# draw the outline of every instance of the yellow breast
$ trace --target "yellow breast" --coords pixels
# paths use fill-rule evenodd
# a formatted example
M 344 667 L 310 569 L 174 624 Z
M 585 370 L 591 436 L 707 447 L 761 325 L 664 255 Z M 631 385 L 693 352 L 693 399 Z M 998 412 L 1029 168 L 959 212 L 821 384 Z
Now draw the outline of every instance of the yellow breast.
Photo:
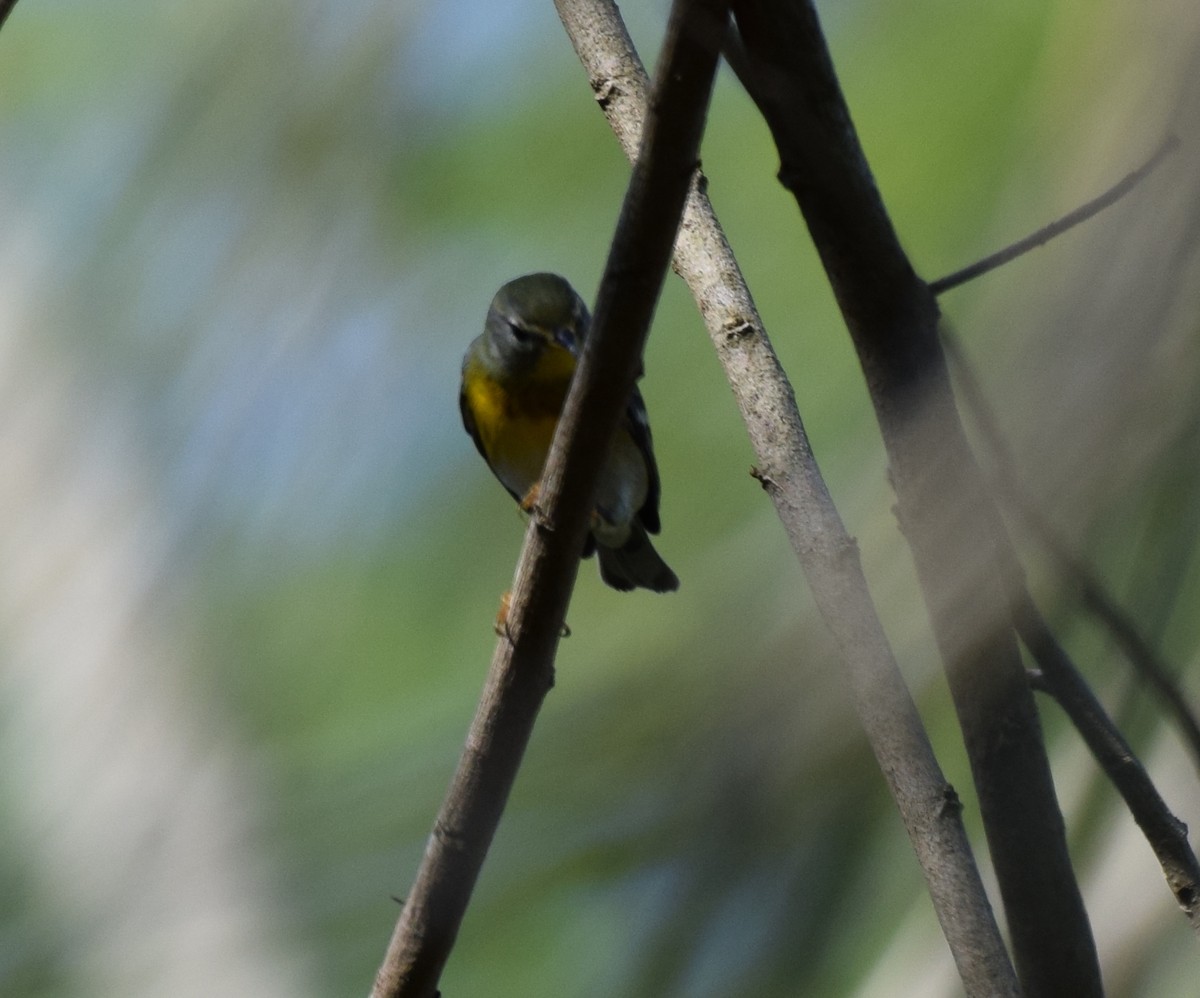
M 511 492 L 523 498 L 540 478 L 576 360 L 566 350 L 548 350 L 535 369 L 518 384 L 508 384 L 491 376 L 480 364 L 469 361 L 464 372 L 463 389 L 483 450 L 494 473 Z

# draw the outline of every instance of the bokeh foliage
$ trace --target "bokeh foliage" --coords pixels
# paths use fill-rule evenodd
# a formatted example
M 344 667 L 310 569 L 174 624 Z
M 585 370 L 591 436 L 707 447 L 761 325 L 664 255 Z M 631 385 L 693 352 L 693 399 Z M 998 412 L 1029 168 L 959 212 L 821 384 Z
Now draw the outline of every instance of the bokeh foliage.
M 497 284 L 529 269 L 558 269 L 592 295 L 628 173 L 548 4 L 417 3 L 97 4 L 24 2 L 0 34 L 0 283 L 0 455 L 11 455 L 0 651 L 15 664 L 1 687 L 6 778 L 0 785 L 0 992 L 39 998 L 70 994 L 346 994 L 366 991 L 454 764 L 494 641 L 490 623 L 520 544 L 522 522 L 457 425 L 457 363 Z M 670 282 L 647 354 L 645 383 L 664 480 L 662 551 L 684 582 L 678 596 L 616 595 L 584 565 L 548 702 L 443 985 L 445 995 L 693 996 L 954 993 L 954 983 L 907 844 L 855 723 L 829 646 L 774 515 L 747 471 L 753 459 L 691 301 Z M 1067 170 L 1126 108 L 1096 111 L 1098 66 L 1120 48 L 1135 7 L 1017 1 L 992 6 L 864 1 L 824 11 L 849 100 L 889 207 L 921 274 L 932 279 L 1070 208 L 1141 158 L 1140 133 L 1097 150 L 1094 170 Z M 883 615 L 974 828 L 968 777 L 903 545 L 895 532 L 881 449 L 851 349 L 801 222 L 778 185 L 770 139 L 731 77 L 721 76 L 703 156 L 712 196 L 789 373 L 830 487 L 861 547 Z M 1198 492 L 1194 436 L 1146 433 L 1138 476 L 1112 473 L 1068 504 L 1043 475 L 1043 495 L 1178 661 L 1192 664 L 1198 633 L 1169 611 L 1197 596 L 1195 543 L 1181 544 Z M 1046 711 L 1099 924 L 1123 912 L 1106 868 L 1133 868 L 1147 914 L 1125 933 L 1099 930 L 1114 995 L 1189 994 L 1185 934 L 1151 860 L 1112 851 L 1129 825 L 1052 709 Z M 1051 301 L 1066 248 L 1055 247 L 945 304 L 1036 471 L 1039 437 L 1071 358 L 1049 328 L 1011 304 Z M 1061 598 L 1060 620 L 1107 695 L 1128 687 L 1108 648 Z M 628 12 L 649 60 L 666 10 L 661 2 Z M 1163 742 L 1158 716 L 1136 700 L 1130 723 L 1143 748 Z M 159 867 L 147 859 L 156 844 L 195 830 L 212 854 L 184 845 Z M 1177 397 L 1197 397 L 1195 363 L 1168 365 Z M 94 568 L 106 580 L 74 602 L 61 595 Z M 184 884 L 231 880 L 198 904 Z M 50 649 L 42 633 L 73 634 L 76 643 Z M 215 809 L 223 835 L 203 834 Z

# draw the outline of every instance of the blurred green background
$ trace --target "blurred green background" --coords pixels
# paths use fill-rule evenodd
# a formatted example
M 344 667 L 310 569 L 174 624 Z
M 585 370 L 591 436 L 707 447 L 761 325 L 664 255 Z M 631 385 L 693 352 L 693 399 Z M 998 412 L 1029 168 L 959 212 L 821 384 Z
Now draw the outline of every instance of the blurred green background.
M 459 360 L 499 283 L 528 270 L 557 269 L 592 297 L 629 173 L 549 3 L 307 0 L 199 4 L 23 0 L 0 35 L 0 994 L 18 996 L 365 995 L 461 747 L 494 642 L 492 619 L 522 542 L 522 521 L 461 430 L 456 402 Z M 956 995 L 959 990 L 906 839 L 858 728 L 834 657 L 772 508 L 747 472 L 754 459 L 692 303 L 670 277 L 647 353 L 644 384 L 664 480 L 662 553 L 683 580 L 678 595 L 615 594 L 584 565 L 548 701 L 442 985 L 446 996 Z M 865 0 L 822 7 L 847 96 L 897 227 L 923 277 L 938 277 L 1066 212 L 1139 164 L 1174 121 L 1184 150 L 1140 192 L 1088 227 L 942 302 L 983 376 L 1035 491 L 1197 691 L 1197 398 L 1194 148 L 1186 128 L 1195 15 L 1184 3 L 1014 1 L 996 5 Z M 891 503 L 882 449 L 850 345 L 796 209 L 776 183 L 770 138 L 730 75 L 721 74 L 703 152 L 712 197 L 793 382 L 818 456 L 866 565 L 887 628 L 978 839 L 968 774 Z M 1076 852 L 1112 995 L 1194 995 L 1198 955 L 1145 844 L 1052 705 L 1042 704 Z M 1069 592 L 1030 547 L 1030 574 L 1101 694 L 1120 712 L 1171 805 L 1200 822 L 1195 769 Z M 660 0 L 625 11 L 650 62 L 668 6 Z

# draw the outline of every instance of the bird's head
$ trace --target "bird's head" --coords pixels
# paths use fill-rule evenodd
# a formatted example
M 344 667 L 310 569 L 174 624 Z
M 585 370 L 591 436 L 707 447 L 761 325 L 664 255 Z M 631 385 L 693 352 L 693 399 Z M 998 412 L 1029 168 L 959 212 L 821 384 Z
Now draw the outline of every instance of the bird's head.
M 526 375 L 534 371 L 546 355 L 564 351 L 572 361 L 580 352 L 589 320 L 586 304 L 563 277 L 549 273 L 536 273 L 514 279 L 501 287 L 492 300 L 485 324 L 485 348 L 497 368 L 512 376 Z

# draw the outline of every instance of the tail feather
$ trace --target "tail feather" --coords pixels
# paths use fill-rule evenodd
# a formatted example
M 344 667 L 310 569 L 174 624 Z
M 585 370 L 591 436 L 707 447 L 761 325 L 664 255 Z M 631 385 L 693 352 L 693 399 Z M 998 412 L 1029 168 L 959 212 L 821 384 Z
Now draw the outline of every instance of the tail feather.
M 596 545 L 601 577 L 606 584 L 617 590 L 627 591 L 640 587 L 661 593 L 678 590 L 679 580 L 675 574 L 666 564 L 653 546 L 643 526 L 634 522 L 628 541 L 620 548 L 607 547 L 602 544 Z

